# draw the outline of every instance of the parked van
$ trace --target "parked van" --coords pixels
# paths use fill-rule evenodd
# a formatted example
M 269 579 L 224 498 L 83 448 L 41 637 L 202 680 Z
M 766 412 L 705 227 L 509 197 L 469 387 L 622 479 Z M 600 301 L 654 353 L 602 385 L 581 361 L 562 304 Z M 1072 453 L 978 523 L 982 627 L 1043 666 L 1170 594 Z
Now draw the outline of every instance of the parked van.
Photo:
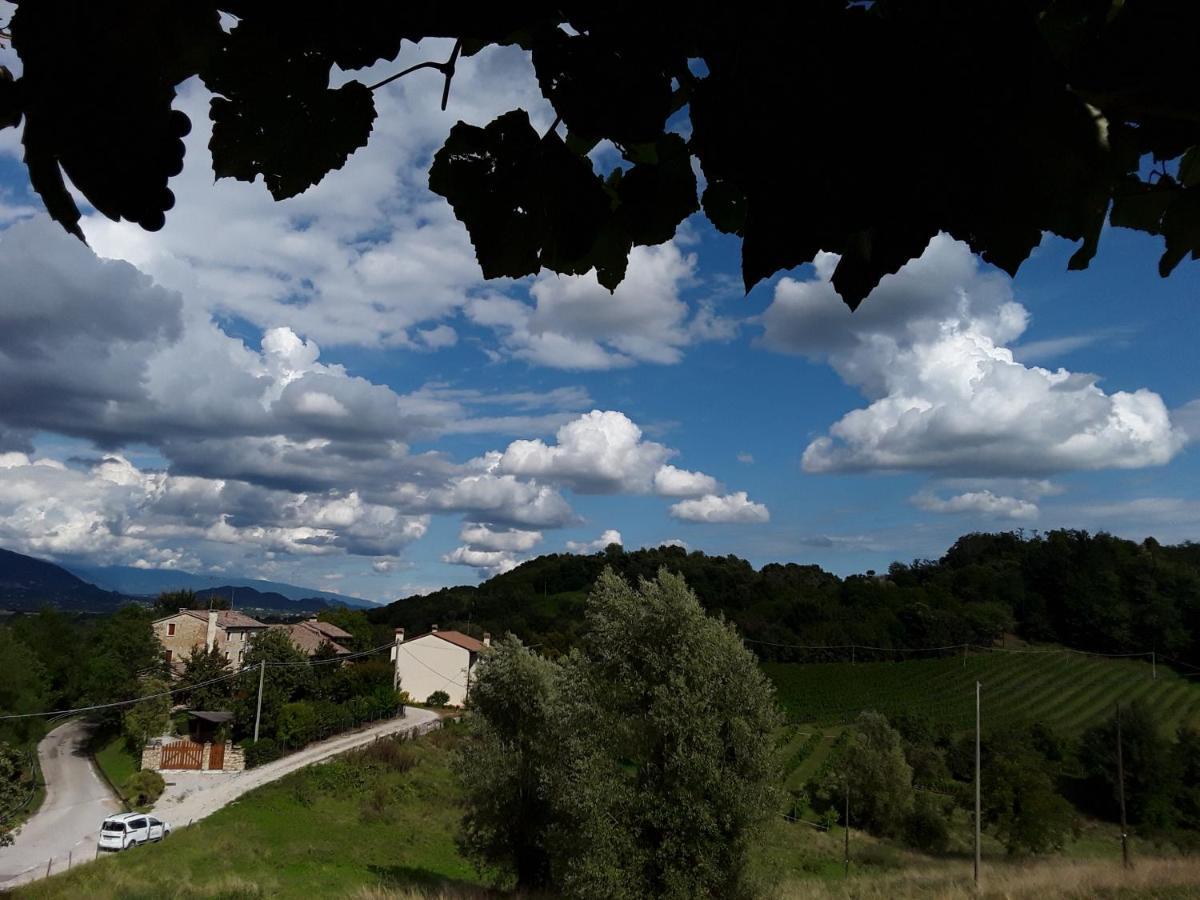
M 153 816 L 142 813 L 125 813 L 108 817 L 102 824 L 99 839 L 99 847 L 104 850 L 119 851 L 152 841 L 159 841 L 169 835 L 171 828 L 169 824 Z

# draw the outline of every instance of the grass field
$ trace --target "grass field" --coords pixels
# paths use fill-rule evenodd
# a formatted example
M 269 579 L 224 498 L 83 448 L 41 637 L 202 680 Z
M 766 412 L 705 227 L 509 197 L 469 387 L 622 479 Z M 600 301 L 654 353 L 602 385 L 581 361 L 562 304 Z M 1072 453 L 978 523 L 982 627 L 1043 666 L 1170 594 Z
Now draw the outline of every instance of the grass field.
M 986 653 L 969 656 L 895 662 L 800 664 L 767 663 L 764 668 L 776 686 L 790 722 L 829 726 L 850 722 L 862 709 L 874 709 L 892 717 L 900 713 L 917 714 L 959 730 L 974 727 L 976 680 L 982 684 L 982 716 L 985 729 L 1000 729 L 1038 720 L 1067 734 L 1076 734 L 1110 715 L 1115 702 L 1140 701 L 1148 705 L 1166 733 L 1173 733 L 1182 723 L 1200 724 L 1200 679 L 1188 679 L 1160 664 L 1154 679 L 1149 661 L 1099 658 L 1064 652 L 1052 653 Z
M 137 900 L 141 898 L 315 898 L 351 896 L 360 889 L 474 890 L 483 883 L 473 868 L 458 854 L 453 839 L 460 813 L 447 747 L 457 734 L 454 726 L 411 743 L 378 742 L 396 748 L 361 751 L 300 771 L 251 793 L 192 827 L 178 828 L 167 841 L 110 856 L 15 891 L 16 898 L 93 898 L 97 900 Z

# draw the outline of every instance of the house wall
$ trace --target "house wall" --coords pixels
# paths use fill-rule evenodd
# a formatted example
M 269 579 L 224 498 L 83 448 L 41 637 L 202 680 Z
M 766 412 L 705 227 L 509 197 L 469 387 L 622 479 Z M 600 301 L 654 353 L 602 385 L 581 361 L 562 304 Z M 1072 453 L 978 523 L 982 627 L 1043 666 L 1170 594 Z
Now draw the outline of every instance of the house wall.
M 415 701 L 424 702 L 434 692 L 440 690 L 448 694 L 452 705 L 462 705 L 466 697 L 467 671 L 470 659 L 470 652 L 432 634 L 399 644 L 396 662 L 400 690 L 407 691 Z
M 180 614 L 154 623 L 153 628 L 156 636 L 165 650 L 170 650 L 172 654 L 171 660 L 173 665 L 181 665 L 190 653 L 193 647 L 205 647 L 207 623 L 190 615 Z M 170 624 L 175 624 L 175 635 L 168 635 Z

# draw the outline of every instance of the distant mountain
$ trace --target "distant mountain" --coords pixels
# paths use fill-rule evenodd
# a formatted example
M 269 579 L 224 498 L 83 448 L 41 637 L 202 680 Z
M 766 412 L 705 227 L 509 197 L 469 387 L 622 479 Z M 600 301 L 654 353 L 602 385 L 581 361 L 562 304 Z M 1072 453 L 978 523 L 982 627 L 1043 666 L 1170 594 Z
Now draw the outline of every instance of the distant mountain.
M 152 597 L 164 591 L 187 589 L 195 591 L 223 589 L 227 597 L 230 585 L 235 588 L 234 607 L 252 604 L 243 602 L 239 592 L 243 589 L 252 589 L 256 592 L 280 595 L 288 601 L 307 601 L 318 598 L 332 605 L 341 605 L 357 608 L 373 608 L 377 605 L 363 599 L 286 583 L 227 576 L 204 575 L 183 571 L 164 569 L 146 569 L 118 566 L 73 566 L 72 571 L 81 578 L 106 589 L 137 596 Z M 280 608 L 294 609 L 294 603 Z
M 195 591 L 197 597 L 205 601 L 211 596 L 225 600 L 232 600 L 233 609 L 252 609 L 294 613 L 315 613 L 339 603 L 319 597 L 309 597 L 294 600 L 280 593 L 272 591 L 259 591 L 253 588 L 242 586 L 225 585 Z
M 111 612 L 131 599 L 118 592 L 104 590 L 81 579 L 58 565 L 0 548 L 0 609 L 31 611 L 49 605 L 64 609 L 80 611 Z

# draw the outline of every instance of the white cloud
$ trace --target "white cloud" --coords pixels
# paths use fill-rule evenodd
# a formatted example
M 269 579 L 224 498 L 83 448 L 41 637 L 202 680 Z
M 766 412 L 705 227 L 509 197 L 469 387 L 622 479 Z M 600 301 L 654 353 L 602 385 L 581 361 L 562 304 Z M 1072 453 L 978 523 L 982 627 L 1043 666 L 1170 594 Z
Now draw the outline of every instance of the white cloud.
M 1186 436 L 1189 443 L 1200 442 L 1200 399 L 1191 401 L 1172 411 L 1171 415 L 1172 419 Z
M 1021 365 L 1007 347 L 1026 330 L 1029 314 L 1013 297 L 1008 277 L 983 270 L 965 245 L 939 235 L 920 257 L 884 279 L 856 313 L 847 311 L 828 280 L 836 257 L 819 255 L 814 280 L 782 279 L 764 319 L 764 343 L 771 348 L 827 360 L 847 383 L 859 388 L 871 403 L 849 413 L 809 444 L 802 455 L 805 471 L 923 470 L 962 475 L 1030 475 L 1080 469 L 1133 468 L 1167 463 L 1184 443 L 1159 395 L 1145 389 L 1104 393 L 1095 376 Z
M 468 523 L 463 525 L 460 534 L 460 540 L 476 549 L 527 552 L 543 540 L 543 534 L 539 531 L 534 531 L 517 529 L 493 530 L 488 525 Z
M 749 465 L 755 463 L 755 458 L 751 453 L 743 451 L 738 453 L 736 457 L 738 462 Z
M 769 511 L 765 505 L 749 500 L 746 492 L 740 491 L 722 496 L 709 495 L 696 499 L 685 500 L 670 506 L 670 513 L 673 517 L 686 521 L 712 523 L 761 523 L 769 521 Z
M 912 498 L 913 503 L 919 508 L 927 511 L 941 513 L 970 513 L 992 518 L 1022 520 L 1031 520 L 1038 516 L 1039 509 L 1035 503 L 1015 497 L 996 494 L 989 490 L 967 492 L 943 499 L 930 493 L 921 493 Z
M 689 497 L 715 493 L 721 489 L 716 479 L 706 474 L 677 468 L 672 465 L 667 464 L 660 467 L 654 474 L 654 490 L 659 496 L 676 497 Z
M 463 546 L 459 546 L 449 553 L 445 554 L 441 557 L 442 561 L 450 564 L 466 566 L 482 570 L 483 574 L 492 575 L 501 574 L 511 570 L 519 564 L 515 557 L 507 551 L 492 551 L 478 550 Z
M 624 545 L 621 533 L 613 528 L 604 531 L 600 537 L 591 541 L 566 541 L 566 548 L 570 553 L 583 554 L 590 554 L 599 552 L 605 549 L 611 544 Z

